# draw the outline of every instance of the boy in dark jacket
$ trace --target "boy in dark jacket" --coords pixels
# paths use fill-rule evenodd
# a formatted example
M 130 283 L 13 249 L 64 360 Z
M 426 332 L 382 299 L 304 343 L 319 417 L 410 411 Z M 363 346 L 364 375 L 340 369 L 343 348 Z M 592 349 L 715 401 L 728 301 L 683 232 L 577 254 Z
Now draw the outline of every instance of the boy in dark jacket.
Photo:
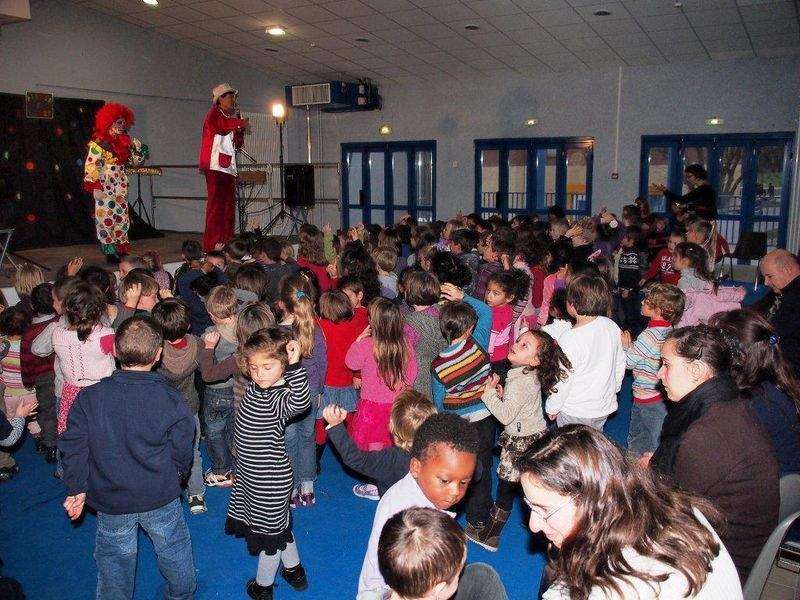
M 161 572 L 167 580 L 166 597 L 191 600 L 196 588 L 195 572 L 190 538 L 180 505 L 181 481 L 191 467 L 195 421 L 179 392 L 170 386 L 162 375 L 150 371 L 162 354 L 163 335 L 151 317 L 133 317 L 122 324 L 116 334 L 115 351 L 122 368 L 94 385 L 82 389 L 70 412 L 66 430 L 59 438 L 58 447 L 63 454 L 64 482 L 68 491 L 64 506 L 70 519 L 78 520 L 87 502 L 98 512 L 95 555 L 98 571 L 97 598 L 133 598 L 136 568 L 138 527 L 142 528 L 152 540 Z
M 344 423 L 348 413 L 340 407 L 332 405 L 323 409 L 323 417 L 328 424 L 328 436 L 346 466 L 375 481 L 377 486 L 370 483 L 356 484 L 352 490 L 356 496 L 377 501 L 393 485 L 408 473 L 410 461 L 410 452 L 416 430 L 430 415 L 437 413 L 434 405 L 427 397 L 412 388 L 401 393 L 393 403 L 389 424 L 394 446 L 379 451 L 362 451 L 357 447 L 347 431 Z

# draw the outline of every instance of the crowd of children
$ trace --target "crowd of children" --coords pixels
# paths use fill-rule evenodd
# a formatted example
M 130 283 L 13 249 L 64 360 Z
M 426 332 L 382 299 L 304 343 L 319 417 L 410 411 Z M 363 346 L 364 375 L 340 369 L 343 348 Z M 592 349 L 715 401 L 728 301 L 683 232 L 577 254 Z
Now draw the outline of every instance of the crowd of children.
M 437 585 L 437 598 L 457 584 L 467 539 L 494 552 L 520 486 L 519 462 L 549 429 L 577 424 L 600 430 L 616 405 L 626 368 L 633 371 L 633 403 L 628 450 L 647 459 L 657 448 L 667 406 L 658 386 L 662 344 L 675 326 L 704 322 L 715 312 L 739 307 L 745 290 L 719 286 L 713 272 L 719 237 L 705 221 L 667 232 L 666 223 L 630 204 L 619 218 L 607 211 L 571 224 L 554 210 L 547 221 L 517 215 L 512 222 L 459 215 L 446 223 L 417 224 L 407 217 L 393 227 L 359 226 L 340 232 L 307 224 L 300 228 L 298 258 L 285 240 L 244 235 L 205 255 L 194 240 L 183 243 L 184 263 L 171 276 L 156 255 L 123 258 L 117 277 L 74 259 L 50 285 L 36 269 L 19 270 L 16 286 L 21 302 L 0 312 L 5 410 L 12 427 L 0 424 L 1 445 L 19 435 L 24 417 L 40 451 L 67 486 L 66 512 L 75 520 L 88 502 L 98 513 L 98 590 L 131 595 L 135 561 L 109 533 L 115 527 L 144 528 L 152 538 L 172 598 L 191 598 L 196 585 L 187 530 L 178 506 L 183 494 L 193 515 L 206 512 L 206 487 L 232 487 L 224 531 L 244 538 L 259 567 L 245 590 L 252 599 L 271 599 L 277 573 L 298 591 L 309 582 L 292 531 L 291 511 L 316 504 L 314 485 L 327 439 L 346 465 L 366 478 L 353 492 L 378 503 L 358 586 L 362 598 L 383 598 L 388 586 L 405 598 L 418 597 Z M 436 530 L 445 541 L 436 551 L 452 553 L 420 588 L 404 592 L 404 556 L 412 550 L 403 530 Z M 459 504 L 468 522 L 463 533 L 440 515 Z M 0 481 L 13 477 L 18 468 L 0 452 Z M 492 498 L 493 448 L 501 448 L 496 497 Z M 200 447 L 201 436 L 209 457 L 204 469 Z

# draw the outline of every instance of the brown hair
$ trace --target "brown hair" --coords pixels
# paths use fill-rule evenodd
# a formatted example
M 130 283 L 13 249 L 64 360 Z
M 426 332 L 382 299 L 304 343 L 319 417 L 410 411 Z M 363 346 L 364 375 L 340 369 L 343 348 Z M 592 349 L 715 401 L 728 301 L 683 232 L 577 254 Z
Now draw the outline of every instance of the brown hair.
M 716 293 L 716 284 L 715 279 L 708 266 L 708 253 L 705 248 L 700 245 L 690 242 L 681 242 L 676 245 L 674 254 L 687 260 L 690 268 L 694 269 L 696 274 L 699 278 L 714 284 L 714 290 Z
M 659 283 L 655 283 L 648 286 L 645 290 L 645 295 L 643 301 L 656 310 L 660 311 L 662 317 L 667 321 L 673 324 L 679 321 L 683 313 L 685 305 L 685 295 L 677 286 L 669 284 Z
M 64 313 L 70 329 L 77 332 L 78 338 L 82 343 L 88 338 L 95 326 L 99 325 L 106 311 L 106 298 L 100 289 L 85 282 L 81 281 L 70 288 L 64 302 Z
M 319 304 L 320 316 L 336 324 L 345 321 L 350 321 L 353 317 L 353 308 L 346 294 L 340 291 L 330 291 L 322 294 Z
M 597 237 L 597 226 L 593 218 L 589 217 L 584 217 L 577 221 L 574 226 L 579 230 L 579 233 L 589 244 L 595 241 Z
M 299 344 L 302 357 L 310 358 L 313 350 L 314 342 L 314 335 L 316 324 L 314 308 L 314 293 L 310 284 L 307 279 L 300 275 L 293 275 L 282 279 L 280 283 L 279 297 L 285 308 L 294 318 L 294 325 L 295 337 Z
M 250 336 L 258 330 L 275 325 L 275 319 L 272 312 L 265 302 L 256 302 L 246 306 L 237 316 L 236 325 L 236 336 L 240 349 Z
M 701 590 L 721 547 L 712 532 L 699 521 L 693 510 L 698 509 L 713 526 L 721 524 L 721 515 L 706 499 L 679 491 L 637 464 L 635 458 L 625 453 L 599 431 L 583 425 L 569 425 L 546 434 L 534 442 L 517 464 L 523 478 L 532 478 L 535 484 L 562 495 L 573 497 L 579 516 L 573 530 L 563 539 L 557 561 L 559 582 L 573 599 L 586 600 L 594 588 L 599 588 L 608 594 L 623 597 L 625 593 L 619 582 L 627 578 L 642 580 L 655 585 L 667 579 L 668 574 L 654 574 L 633 568 L 622 553 L 628 548 L 665 564 L 684 575 L 688 585 L 687 596 L 693 596 Z
M 288 354 L 286 348 L 288 342 L 292 340 L 292 335 L 284 327 L 272 326 L 260 329 L 250 336 L 237 353 L 237 359 L 241 372 L 249 377 L 249 360 L 257 354 L 265 354 L 270 358 L 277 359 L 284 367 L 288 366 Z
M 254 264 L 245 264 L 236 271 L 233 283 L 236 288 L 254 293 L 260 299 L 264 298 L 269 281 L 268 276 L 261 268 Z
M 315 264 L 322 265 L 327 264 L 324 254 L 324 234 L 315 225 L 306 223 L 300 226 L 298 235 L 299 239 L 299 256 Z
M 146 267 L 152 271 L 157 271 L 162 269 L 162 262 L 160 256 L 156 250 L 150 250 L 143 253 L 141 257 L 142 261 L 145 263 Z
M 23 309 L 13 306 L 4 309 L 0 314 L 0 334 L 8 336 L 21 336 L 30 324 L 30 319 L 28 315 Z
M 128 273 L 123 279 L 120 285 L 120 298 L 126 298 L 129 290 L 136 284 L 140 284 L 142 288 L 141 293 L 142 296 L 151 296 L 157 294 L 159 290 L 158 284 L 151 274 L 144 269 L 140 268 L 135 268 Z
M 608 285 L 602 277 L 590 275 L 581 275 L 571 280 L 567 287 L 567 303 L 572 305 L 576 313 L 583 316 L 608 316 L 612 306 L 612 300 Z
M 403 280 L 403 294 L 406 301 L 409 305 L 426 306 L 432 306 L 438 302 L 441 291 L 438 279 L 430 273 L 420 270 L 411 270 L 404 275 Z
M 394 271 L 397 264 L 397 255 L 396 251 L 388 247 L 380 246 L 373 251 L 372 256 L 378 268 L 387 273 Z
M 42 270 L 37 266 L 27 263 L 23 263 L 16 268 L 14 280 L 14 288 L 19 296 L 29 295 L 34 287 L 39 284 L 44 283 L 44 278 Z
M 115 336 L 115 344 L 116 356 L 122 366 L 144 366 L 155 362 L 158 350 L 162 347 L 163 339 L 161 328 L 151 316 L 136 316 L 128 319 L 117 329 Z
M 431 415 L 437 412 L 435 407 L 429 398 L 423 394 L 413 389 L 407 389 L 399 394 L 395 399 L 392 405 L 389 428 L 395 446 L 409 452 L 413 443 L 414 435 L 421 424 Z
M 560 381 L 567 379 L 569 373 L 572 369 L 572 365 L 569 359 L 559 345 L 548 333 L 538 330 L 529 330 L 519 336 L 530 334 L 539 342 L 538 351 L 539 364 L 534 368 L 526 368 L 526 372 L 530 370 L 535 370 L 541 387 L 542 394 L 547 395 L 557 393 L 556 386 Z
M 190 327 L 189 310 L 188 306 L 183 300 L 176 298 L 166 298 L 155 305 L 152 310 L 151 315 L 154 320 L 161 328 L 163 333 L 164 339 L 170 342 L 174 342 L 183 338 L 188 332 Z
M 376 298 L 369 306 L 369 320 L 373 342 L 373 354 L 378 366 L 379 375 L 390 389 L 395 390 L 403 384 L 410 383 L 405 381 L 405 372 L 409 361 L 411 357 L 407 343 L 404 337 L 404 319 L 398 307 L 390 301 L 384 298 Z
M 209 314 L 219 319 L 225 319 L 236 315 L 238 306 L 237 298 L 233 288 L 228 285 L 220 285 L 215 287 L 211 290 L 206 298 L 205 303 L 206 308 Z
M 378 543 L 378 564 L 380 572 L 388 586 L 402 598 L 421 598 L 431 591 L 437 584 L 452 581 L 459 576 L 466 554 L 466 536 L 455 520 L 446 514 L 433 508 L 407 508 L 389 518 L 383 526 Z

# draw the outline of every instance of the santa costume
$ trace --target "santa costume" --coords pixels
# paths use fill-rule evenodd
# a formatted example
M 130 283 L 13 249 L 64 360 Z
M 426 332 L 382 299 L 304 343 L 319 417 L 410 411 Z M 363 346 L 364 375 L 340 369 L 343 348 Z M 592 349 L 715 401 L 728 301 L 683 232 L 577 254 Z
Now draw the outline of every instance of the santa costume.
M 97 237 L 107 258 L 112 262 L 130 251 L 128 238 L 129 220 L 127 197 L 128 193 L 128 180 L 125 167 L 142 164 L 149 151 L 137 140 L 128 136 L 127 132 L 134 122 L 133 112 L 125 105 L 107 102 L 97 113 L 85 163 L 84 190 L 93 194 L 95 205 L 94 215 Z
M 233 115 L 226 113 L 219 104 L 220 97 L 231 92 L 236 96 L 239 92 L 226 82 L 215 87 L 212 91 L 213 106 L 206 115 L 203 127 L 199 161 L 199 168 L 205 174 L 208 196 L 206 211 L 206 220 L 203 241 L 203 248 L 206 252 L 214 250 L 217 244 L 226 244 L 234 235 L 235 191 L 237 173 L 236 162 L 236 149 L 242 147 L 244 140 L 243 134 L 247 121 Z

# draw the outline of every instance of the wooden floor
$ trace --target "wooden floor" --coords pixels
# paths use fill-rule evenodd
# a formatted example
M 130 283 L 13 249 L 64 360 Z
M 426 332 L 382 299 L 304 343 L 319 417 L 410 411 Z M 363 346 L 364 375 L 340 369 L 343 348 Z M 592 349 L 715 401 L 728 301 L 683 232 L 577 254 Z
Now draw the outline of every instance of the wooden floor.
M 18 252 L 18 256 L 33 261 L 51 270 L 45 270 L 45 279 L 50 280 L 55 277 L 57 270 L 76 256 L 83 257 L 85 265 L 91 264 L 101 266 L 108 266 L 98 244 L 23 250 Z M 138 254 L 152 250 L 157 251 L 164 263 L 176 262 L 181 260 L 181 245 L 184 240 L 191 239 L 202 241 L 202 233 L 188 232 L 174 232 L 162 231 L 165 237 L 136 240 L 131 242 L 131 254 Z M 13 286 L 14 268 L 7 258 L 0 271 L 0 287 Z M 15 256 L 10 256 L 12 260 L 18 264 L 22 262 Z

